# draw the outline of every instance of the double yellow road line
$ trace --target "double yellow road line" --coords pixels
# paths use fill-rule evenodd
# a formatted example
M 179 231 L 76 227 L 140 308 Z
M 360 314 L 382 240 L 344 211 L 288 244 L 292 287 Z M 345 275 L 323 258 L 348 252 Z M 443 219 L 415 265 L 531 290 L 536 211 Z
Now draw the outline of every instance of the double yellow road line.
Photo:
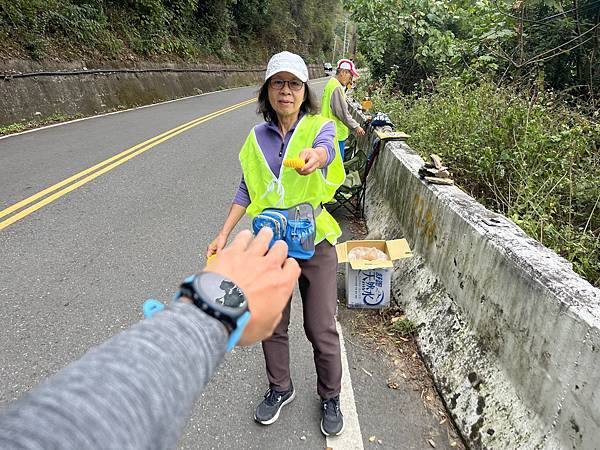
M 9 215 L 8 218 L 0 222 L 0 230 L 3 229 L 72 191 L 86 184 L 105 173 L 115 168 L 161 143 L 166 141 L 196 126 L 234 110 L 250 104 L 257 100 L 250 99 L 239 103 L 204 116 L 198 118 L 174 128 L 136 145 L 64 180 L 45 189 L 5 209 L 0 212 L 0 219 Z

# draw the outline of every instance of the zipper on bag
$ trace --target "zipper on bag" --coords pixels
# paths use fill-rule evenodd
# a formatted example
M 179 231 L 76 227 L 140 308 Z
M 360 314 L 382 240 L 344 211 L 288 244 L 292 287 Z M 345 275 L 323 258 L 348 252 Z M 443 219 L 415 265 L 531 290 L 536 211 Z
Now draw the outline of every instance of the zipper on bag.
M 279 222 L 274 218 L 264 214 L 260 215 L 256 217 L 259 218 L 265 222 L 267 222 L 264 224 L 257 231 L 257 232 L 262 228 L 266 226 L 269 226 L 269 227 L 273 229 L 275 239 L 280 239 L 280 236 L 282 236 L 281 231 L 281 226 Z M 266 223 L 271 223 L 274 227 L 270 227 L 270 226 L 266 224 Z
M 275 217 L 275 219 L 280 221 L 282 230 L 282 235 L 285 235 L 286 233 L 288 221 L 286 216 L 282 213 L 275 211 L 270 210 L 268 211 L 264 211 L 263 214 L 268 216 Z

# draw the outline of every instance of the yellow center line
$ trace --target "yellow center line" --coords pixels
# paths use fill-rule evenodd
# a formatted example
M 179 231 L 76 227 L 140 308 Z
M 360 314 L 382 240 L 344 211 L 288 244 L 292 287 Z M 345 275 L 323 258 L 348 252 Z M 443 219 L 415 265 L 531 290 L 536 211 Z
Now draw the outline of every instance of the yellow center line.
M 132 152 L 161 138 L 171 134 L 185 127 L 195 124 L 199 121 L 209 117 L 216 116 L 253 102 L 253 99 L 239 103 L 207 115 L 193 120 L 165 132 L 132 147 L 116 155 L 68 178 L 33 195 L 1 211 L 0 212 L 0 218 L 5 216 L 50 193 L 98 169 L 103 166 L 116 160 Z
M 250 99 L 198 118 L 174 128 L 136 145 L 116 155 L 39 192 L 1 211 L 0 218 L 5 216 L 66 185 L 86 175 L 86 177 L 60 190 L 3 221 L 0 224 L 0 230 L 25 217 L 57 199 L 113 169 L 159 144 L 180 134 L 194 127 L 226 113 L 255 102 L 255 99 Z M 97 170 L 104 166 L 101 170 Z

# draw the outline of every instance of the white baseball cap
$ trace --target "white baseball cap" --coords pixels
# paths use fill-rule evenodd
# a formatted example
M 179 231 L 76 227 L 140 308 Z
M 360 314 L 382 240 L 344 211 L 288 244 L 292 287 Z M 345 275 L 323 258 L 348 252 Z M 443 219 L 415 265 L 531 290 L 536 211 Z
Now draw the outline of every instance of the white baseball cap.
M 289 72 L 295 76 L 303 82 L 307 82 L 309 78 L 308 69 L 303 59 L 299 55 L 286 51 L 273 55 L 269 61 L 265 75 L 265 80 L 269 79 L 273 75 L 280 72 Z
M 354 64 L 352 60 L 346 59 L 342 59 L 338 61 L 337 65 L 337 69 L 340 70 L 344 69 L 349 70 L 354 77 L 359 78 L 360 76 L 357 71 Z

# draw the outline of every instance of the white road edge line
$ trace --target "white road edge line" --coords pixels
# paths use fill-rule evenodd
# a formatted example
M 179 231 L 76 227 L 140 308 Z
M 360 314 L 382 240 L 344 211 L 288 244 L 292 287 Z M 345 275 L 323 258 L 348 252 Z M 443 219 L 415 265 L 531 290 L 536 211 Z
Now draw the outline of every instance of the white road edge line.
M 127 112 L 134 110 L 148 108 L 161 105 L 197 97 L 245 88 L 253 86 L 242 86 L 240 87 L 230 88 L 217 91 L 213 91 L 179 98 L 151 104 L 105 113 L 58 123 L 28 130 L 3 136 L 0 136 L 0 140 L 12 137 L 30 133 L 42 130 L 83 121 L 112 115 Z
M 358 417 L 350 374 L 346 350 L 341 326 L 336 318 L 336 327 L 339 334 L 341 354 L 342 370 L 342 387 L 340 397 L 342 412 L 344 416 L 345 426 L 344 432 L 339 436 L 326 437 L 327 446 L 335 450 L 364 450 L 363 440 Z
M 183 97 L 166 101 L 120 110 L 81 118 L 31 129 L 16 133 L 0 136 L 0 140 L 47 129 L 78 122 L 97 118 L 127 112 L 134 110 L 147 108 L 166 104 L 192 98 L 241 89 L 254 87 L 256 85 L 250 85 L 248 86 L 243 86 L 213 91 L 195 95 Z M 311 84 L 318 84 L 324 81 L 318 81 Z

